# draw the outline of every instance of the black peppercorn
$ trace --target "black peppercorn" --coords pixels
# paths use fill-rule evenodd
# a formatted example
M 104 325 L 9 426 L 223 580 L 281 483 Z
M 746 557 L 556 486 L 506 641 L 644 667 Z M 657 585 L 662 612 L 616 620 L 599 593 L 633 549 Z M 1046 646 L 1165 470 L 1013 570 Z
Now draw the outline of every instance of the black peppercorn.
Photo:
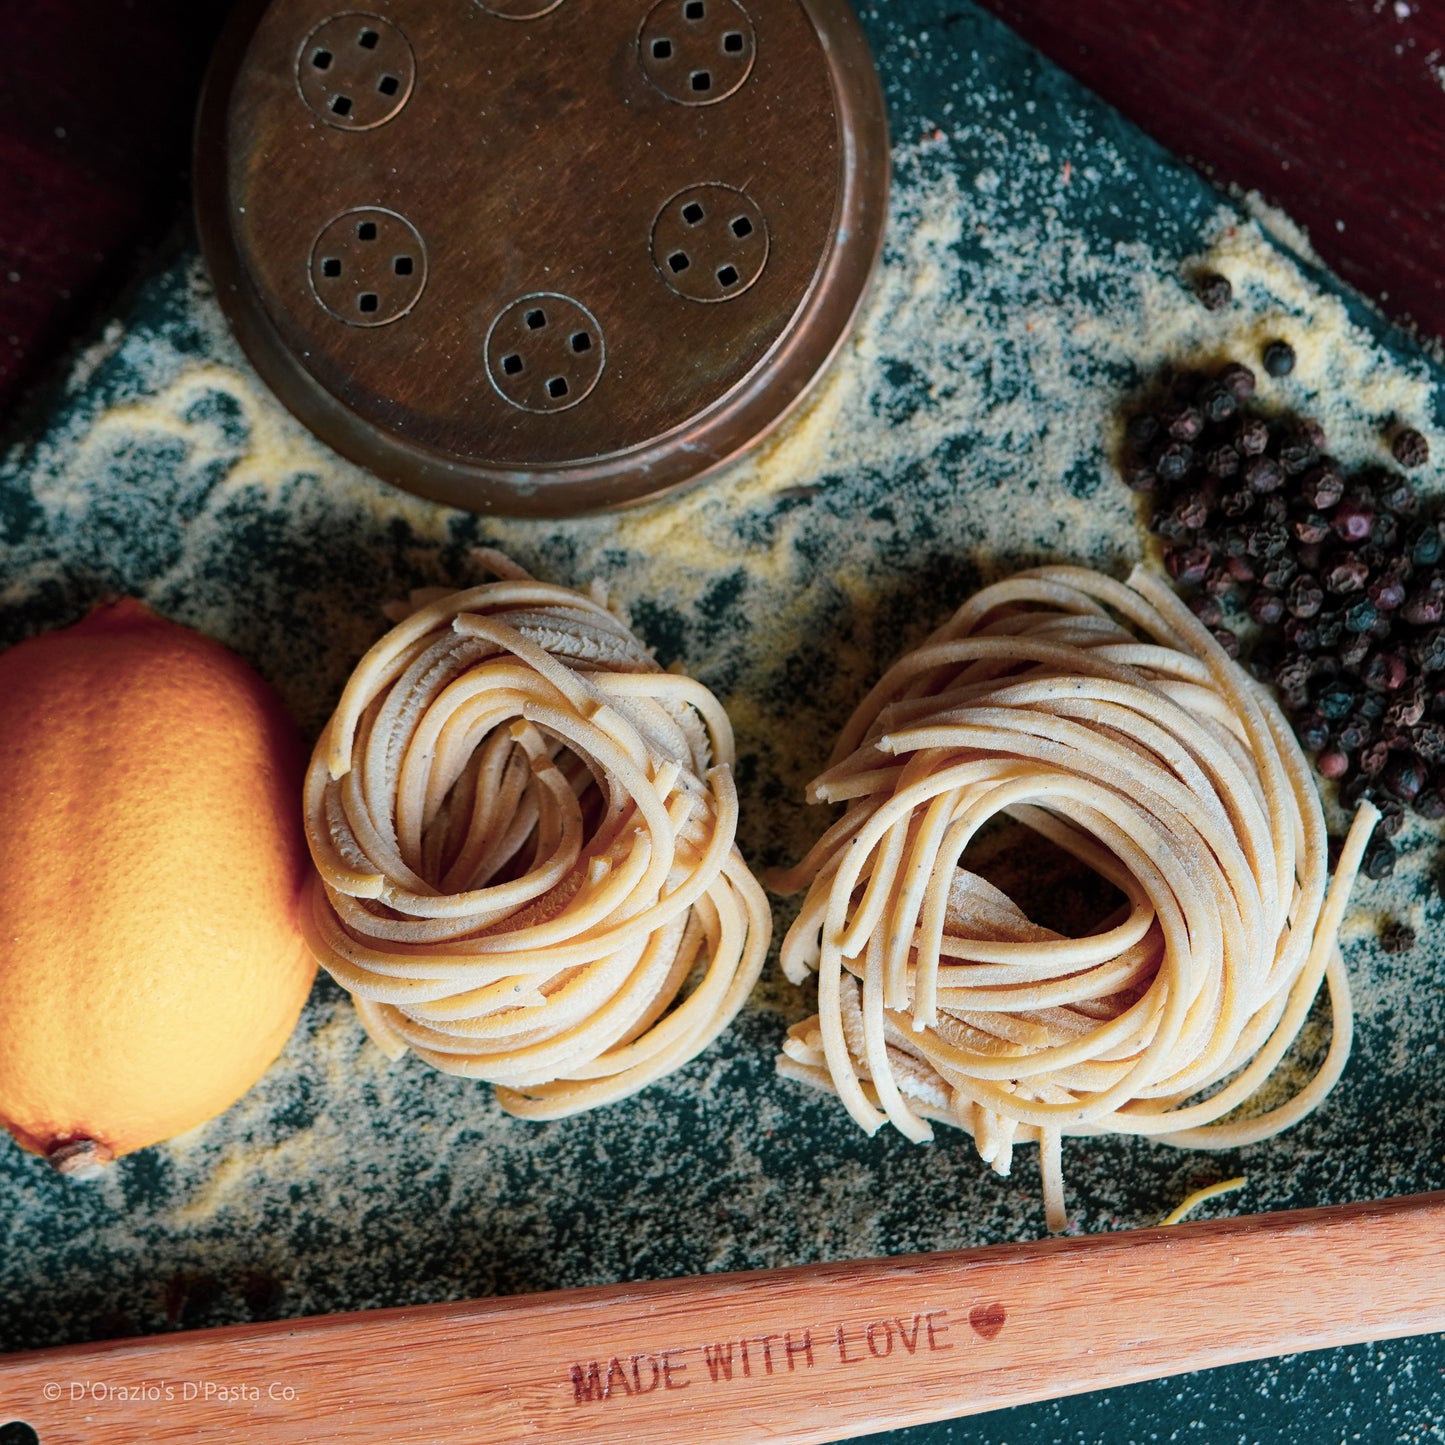
M 1154 469 L 1159 479 L 1167 484 L 1176 484 L 1187 476 L 1194 463 L 1194 453 L 1192 448 L 1187 442 L 1175 440 L 1160 449 L 1154 459 Z
M 1282 629 L 1283 636 L 1288 645 L 1306 653 L 1312 653 L 1318 649 L 1318 635 L 1315 626 L 1305 619 L 1292 617 L 1285 620 Z
M 1439 561 L 1445 549 L 1439 528 L 1435 525 L 1426 523 L 1413 532 L 1407 544 L 1411 560 L 1417 566 L 1433 566 Z
M 1246 554 L 1256 560 L 1277 558 L 1286 551 L 1289 541 L 1288 529 L 1279 521 L 1262 521 L 1246 531 Z
M 1410 646 L 1410 653 L 1420 670 L 1425 673 L 1445 671 L 1445 628 L 1434 627 L 1413 639 Z
M 1445 794 L 1434 788 L 1419 793 L 1411 806 L 1417 815 L 1428 821 L 1437 821 L 1445 817 Z
M 1340 667 L 1352 673 L 1370 654 L 1370 637 L 1363 633 L 1349 633 L 1340 642 Z
M 1389 794 L 1403 803 L 1410 803 L 1423 788 L 1425 771 L 1422 761 L 1410 752 L 1392 753 L 1382 775 L 1383 785 Z
M 1218 373 L 1218 380 L 1241 402 L 1249 400 L 1255 394 L 1256 380 L 1254 372 L 1247 366 L 1238 362 L 1230 362 Z
M 1177 441 L 1194 442 L 1204 430 L 1204 416 L 1197 407 L 1190 405 L 1182 408 L 1166 416 L 1164 420 L 1170 437 Z
M 1204 464 L 1208 473 L 1222 481 L 1230 480 L 1237 475 L 1240 464 L 1240 456 L 1232 445 L 1226 444 L 1214 448 L 1205 455 Z
M 1286 599 L 1287 610 L 1295 618 L 1305 619 L 1317 616 L 1323 602 L 1324 593 L 1316 578 L 1308 574 L 1300 574 L 1289 587 Z
M 1188 604 L 1194 614 L 1203 625 L 1211 629 L 1220 626 L 1223 621 L 1223 610 L 1216 597 L 1206 591 L 1197 594 L 1190 598 Z
M 1272 626 L 1278 624 L 1285 615 L 1285 606 L 1283 598 L 1276 593 L 1259 588 L 1250 599 L 1247 610 L 1252 620 L 1264 626 Z
M 1309 469 L 1302 477 L 1299 486 L 1299 494 L 1309 507 L 1322 511 L 1327 511 L 1339 502 L 1344 492 L 1344 480 L 1340 473 L 1332 467 L 1319 465 Z
M 1357 669 L 1363 662 L 1370 650 L 1372 639 L 1367 633 L 1352 632 L 1339 642 L 1338 657 L 1342 667 L 1350 671 Z
M 1398 801 L 1388 797 L 1375 799 L 1380 816 L 1376 823 L 1375 830 L 1376 837 L 1393 838 L 1401 831 L 1404 823 L 1404 805 Z
M 1358 715 L 1352 715 L 1337 727 L 1334 734 L 1336 745 L 1347 752 L 1354 751 L 1367 743 L 1374 734 L 1368 720 Z
M 1393 514 L 1383 511 L 1376 511 L 1371 524 L 1369 535 L 1371 544 L 1378 547 L 1387 555 L 1393 554 L 1399 537 L 1400 527 L 1399 521 Z
M 1174 517 L 1184 526 L 1192 530 L 1202 529 L 1208 522 L 1210 507 L 1206 497 L 1199 489 L 1182 495 L 1172 508 Z
M 1433 764 L 1445 760 L 1445 729 L 1439 722 L 1423 722 L 1415 728 L 1412 735 L 1412 742 L 1415 749 L 1427 762 Z
M 1361 870 L 1368 879 L 1377 880 L 1392 876 L 1397 858 L 1395 850 L 1387 840 L 1375 838 L 1365 852 Z
M 1269 443 L 1269 429 L 1266 423 L 1258 418 L 1244 417 L 1240 422 L 1235 434 L 1234 443 L 1237 450 L 1244 456 L 1258 456 L 1265 452 Z
M 1391 923 L 1382 929 L 1379 936 L 1379 946 L 1382 952 L 1391 955 L 1409 951 L 1415 946 L 1416 936 L 1414 929 L 1402 923 Z
M 1409 594 L 1400 610 L 1402 620 L 1414 626 L 1429 626 L 1439 622 L 1445 617 L 1445 597 L 1427 588 L 1416 588 Z
M 1208 548 L 1196 545 L 1189 547 L 1172 547 L 1167 550 L 1165 559 L 1167 569 L 1173 578 L 1183 584 L 1194 584 L 1202 581 L 1209 569 L 1211 558 Z
M 1322 579 L 1326 591 L 1337 595 L 1345 596 L 1360 592 L 1365 588 L 1369 573 L 1367 565 L 1357 556 L 1346 553 L 1325 570 Z
M 1158 478 L 1152 468 L 1143 463 L 1134 463 L 1126 466 L 1123 471 L 1123 480 L 1130 490 L 1142 494 L 1154 493 L 1158 488 Z
M 1373 777 L 1382 773 L 1390 757 L 1389 748 L 1385 743 L 1378 741 L 1362 747 L 1356 760 L 1356 766 L 1363 775 Z
M 1220 511 L 1226 516 L 1233 519 L 1241 517 L 1248 513 L 1255 505 L 1256 493 L 1247 486 L 1221 494 L 1219 502 Z
M 1297 653 L 1288 654 L 1274 666 L 1271 680 L 1284 692 L 1288 694 L 1299 693 L 1303 697 L 1307 696 L 1308 685 L 1314 674 L 1314 668 L 1310 659 Z
M 1284 340 L 1275 340 L 1268 343 L 1263 350 L 1262 359 L 1265 370 L 1272 377 L 1281 378 L 1293 372 L 1296 362 L 1295 350 Z
M 1239 655 L 1239 644 L 1238 639 L 1234 633 L 1228 629 L 1223 627 L 1211 629 L 1212 636 L 1231 659 L 1237 659 Z
M 1280 466 L 1274 459 L 1263 454 L 1252 458 L 1244 464 L 1243 473 L 1245 481 L 1253 491 L 1263 494 L 1275 492 L 1284 483 L 1284 473 Z
M 1198 405 L 1208 423 L 1216 425 L 1226 421 L 1237 413 L 1238 404 L 1232 393 L 1221 382 L 1209 383 L 1200 394 Z
M 1151 413 L 1144 412 L 1134 415 L 1127 421 L 1125 429 L 1126 438 L 1132 446 L 1141 452 L 1145 451 L 1155 440 L 1159 431 L 1158 419 Z
M 1418 507 L 1418 497 L 1411 483 L 1402 476 L 1391 476 L 1380 490 L 1379 499 L 1382 505 L 1401 515 L 1413 515 Z
M 1372 581 L 1367 588 L 1367 595 L 1379 610 L 1385 612 L 1394 611 L 1402 606 L 1406 597 L 1405 587 L 1397 576 L 1388 573 Z
M 1198 298 L 1207 310 L 1214 311 L 1221 310 L 1229 304 L 1233 296 L 1233 288 L 1228 278 L 1216 272 L 1203 272 L 1195 278 L 1194 289 Z
M 1288 437 L 1282 442 L 1278 453 L 1280 465 L 1287 476 L 1298 476 L 1314 466 L 1318 459 L 1316 450 L 1307 439 L 1296 434 Z
M 1374 507 L 1355 496 L 1343 498 L 1335 508 L 1330 519 L 1333 530 L 1345 541 L 1355 543 L 1362 542 L 1369 538 L 1374 516 Z
M 1260 574 L 1260 584 L 1268 590 L 1283 593 L 1292 583 L 1298 570 L 1298 566 L 1294 559 L 1286 553 L 1282 553 L 1269 559 Z
M 1409 733 L 1423 719 L 1426 703 L 1426 697 L 1422 679 L 1414 678 L 1403 684 L 1385 711 L 1385 723 L 1387 727 L 1399 729 L 1402 735 L 1399 740 L 1400 746 L 1407 746 L 1410 740 Z
M 1203 585 L 1205 592 L 1214 598 L 1226 596 L 1236 588 L 1237 582 L 1226 566 L 1211 567 L 1204 580 Z
M 1418 431 L 1412 428 L 1406 428 L 1397 432 L 1391 444 L 1392 454 L 1401 465 L 1410 468 L 1418 467 L 1429 461 L 1429 445 L 1427 439 Z
M 1327 679 L 1316 693 L 1314 701 L 1316 710 L 1329 721 L 1337 721 L 1348 716 L 1355 704 L 1357 694 L 1350 682 L 1342 678 Z
M 1289 514 L 1289 500 L 1279 491 L 1262 498 L 1260 504 L 1260 515 L 1263 520 L 1276 523 L 1285 523 Z M 1288 546 L 1287 539 L 1282 545 Z
M 1312 712 L 1300 718 L 1296 725 L 1297 734 L 1302 747 L 1311 752 L 1316 752 L 1325 746 L 1329 740 L 1329 723 L 1319 712 Z

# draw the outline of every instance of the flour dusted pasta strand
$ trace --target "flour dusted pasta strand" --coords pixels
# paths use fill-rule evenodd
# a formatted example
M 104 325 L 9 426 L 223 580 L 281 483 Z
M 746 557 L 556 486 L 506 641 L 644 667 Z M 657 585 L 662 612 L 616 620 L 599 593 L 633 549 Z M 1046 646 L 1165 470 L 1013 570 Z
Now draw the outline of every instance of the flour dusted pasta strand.
M 772 923 L 765 896 L 734 846 L 737 812 L 731 727 L 718 701 L 696 681 L 662 671 L 644 646 L 599 599 L 536 581 L 499 553 L 479 554 L 500 581 L 454 593 L 421 592 L 356 668 L 313 754 L 305 796 L 307 834 L 317 873 L 305 926 L 316 957 L 351 994 L 368 1033 L 393 1058 L 409 1049 L 441 1070 L 491 1081 L 504 1108 L 531 1119 L 558 1117 L 625 1097 L 692 1059 L 728 1025 L 749 995 L 766 957 Z
M 1017 1144 L 1038 1144 L 1049 1227 L 1065 1225 L 1060 1142 L 1065 1134 L 1135 1133 L 1181 1147 L 1232 1147 L 1274 1135 L 1314 1109 L 1341 1075 L 1351 1041 L 1350 991 L 1335 938 L 1377 811 L 1366 803 L 1356 817 L 1331 883 L 1323 813 L 1303 754 L 1272 698 L 1246 676 L 1165 584 L 1137 568 L 1127 585 L 1080 567 L 1027 570 L 975 595 L 923 644 L 893 665 L 855 711 L 809 797 L 847 809 L 799 865 L 769 880 L 779 892 L 808 891 L 781 950 L 791 980 L 818 973 L 819 1013 L 789 1031 L 779 1072 L 833 1091 L 868 1133 L 888 1122 L 921 1143 L 941 1121 L 969 1131 L 983 1160 L 1007 1174 Z M 1081 860 L 1119 890 L 1125 902 L 1087 937 L 1065 938 L 1032 922 L 1008 897 L 963 864 L 979 829 L 1004 814 Z M 1257 1094 L 1298 1036 L 1322 983 L 1330 989 L 1333 1041 L 1315 1077 L 1288 1102 L 1238 1121 L 1224 1117 Z

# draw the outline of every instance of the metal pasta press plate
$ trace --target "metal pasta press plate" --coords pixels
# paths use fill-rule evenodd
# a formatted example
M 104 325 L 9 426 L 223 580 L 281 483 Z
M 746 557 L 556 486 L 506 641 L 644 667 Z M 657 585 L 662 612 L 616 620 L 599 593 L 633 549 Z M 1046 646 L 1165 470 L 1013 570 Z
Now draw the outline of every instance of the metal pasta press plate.
M 817 378 L 850 330 L 880 254 L 889 179 L 886 121 L 877 74 L 847 0 L 422 0 L 388 0 L 384 10 L 335 10 L 333 0 L 242 3 L 214 58 L 198 117 L 195 174 L 200 238 L 224 310 L 255 367 L 298 418 L 339 451 L 411 491 L 472 510 L 555 516 L 630 503 L 684 483 L 735 457 L 771 430 Z

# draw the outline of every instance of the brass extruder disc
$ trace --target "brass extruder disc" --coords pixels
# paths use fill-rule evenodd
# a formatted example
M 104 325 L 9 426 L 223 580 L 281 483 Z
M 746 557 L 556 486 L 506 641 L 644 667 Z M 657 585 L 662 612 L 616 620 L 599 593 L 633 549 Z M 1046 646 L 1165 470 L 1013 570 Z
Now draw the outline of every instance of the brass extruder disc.
M 196 139 L 197 212 L 203 246 L 221 301 L 246 352 L 287 407 L 336 449 L 410 491 L 474 510 L 557 516 L 637 501 L 689 481 L 748 449 L 793 407 L 847 336 L 878 260 L 887 205 L 888 148 L 881 88 L 847 0 L 388 0 L 384 9 L 336 9 L 334 0 L 243 2 L 219 48 L 203 97 Z

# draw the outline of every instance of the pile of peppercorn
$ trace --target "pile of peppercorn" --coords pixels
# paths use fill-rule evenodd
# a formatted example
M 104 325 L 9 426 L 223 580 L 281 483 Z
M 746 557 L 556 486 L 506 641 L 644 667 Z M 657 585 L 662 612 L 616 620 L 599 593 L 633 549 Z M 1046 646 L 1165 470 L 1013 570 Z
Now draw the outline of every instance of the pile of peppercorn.
M 1254 674 L 1274 686 L 1301 742 L 1324 776 L 1338 780 L 1346 807 L 1371 797 L 1383 814 L 1363 866 L 1368 877 L 1380 878 L 1392 872 L 1396 853 L 1389 840 L 1400 830 L 1406 806 L 1427 819 L 1445 818 L 1445 532 L 1435 519 L 1422 515 L 1415 489 L 1402 473 L 1383 466 L 1347 474 L 1328 453 L 1320 424 L 1298 415 L 1265 418 L 1253 405 L 1256 375 L 1244 364 L 1231 362 L 1212 374 L 1174 373 L 1126 424 L 1126 484 L 1155 501 L 1150 528 L 1162 539 L 1169 574 L 1185 589 L 1191 607 L 1233 657 L 1241 651 L 1234 627 L 1248 618 L 1257 625 L 1247 661 Z M 1393 437 L 1393 456 L 1403 466 L 1418 466 L 1429 457 L 1424 436 L 1408 429 Z M 1270 374 L 1281 375 L 1293 368 L 1294 354 L 1285 343 L 1271 342 L 1262 359 Z

